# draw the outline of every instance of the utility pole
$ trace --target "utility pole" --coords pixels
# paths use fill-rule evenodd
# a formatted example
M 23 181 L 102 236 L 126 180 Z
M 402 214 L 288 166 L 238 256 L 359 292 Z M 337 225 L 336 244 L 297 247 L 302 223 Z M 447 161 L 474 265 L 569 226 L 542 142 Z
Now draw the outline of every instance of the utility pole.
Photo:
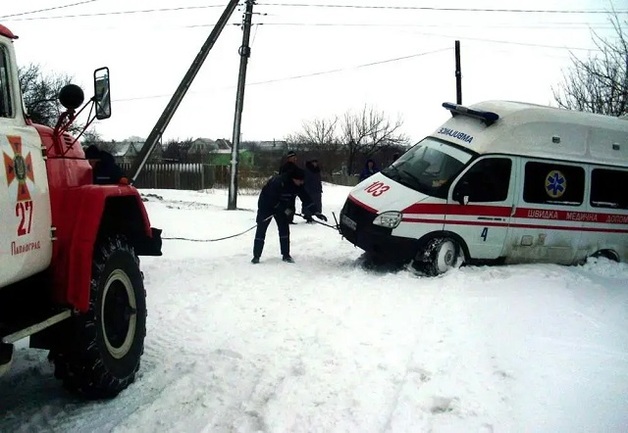
M 460 49 L 460 41 L 456 39 L 455 44 L 455 66 L 456 88 L 456 104 L 462 104 L 462 97 L 461 76 L 462 78 L 461 72 Z
M 254 0 L 246 0 L 246 5 L 243 22 L 243 38 L 241 47 L 239 48 L 240 60 L 240 64 L 236 98 L 234 122 L 232 140 L 232 151 L 230 173 L 230 179 L 228 203 L 228 210 L 233 210 L 237 209 L 237 188 L 240 136 L 246 76 L 248 61 L 251 51 L 249 46 Z
M 131 169 L 131 178 L 130 183 L 134 184 L 136 180 L 149 158 L 156 145 L 160 142 L 163 134 L 170 121 L 174 115 L 182 100 L 204 62 L 210 50 L 211 50 L 233 12 L 236 8 L 239 0 L 230 0 L 224 11 L 186 73 L 157 122 L 150 133 L 134 162 Z

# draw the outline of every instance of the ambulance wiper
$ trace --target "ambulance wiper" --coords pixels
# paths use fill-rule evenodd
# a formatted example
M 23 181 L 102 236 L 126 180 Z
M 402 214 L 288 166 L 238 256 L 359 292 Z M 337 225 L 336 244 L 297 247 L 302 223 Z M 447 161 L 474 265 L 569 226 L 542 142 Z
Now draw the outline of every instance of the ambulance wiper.
M 381 172 L 394 180 L 398 180 L 399 176 L 399 168 L 393 165 L 390 165 Z M 394 170 L 394 173 L 391 173 L 392 170 Z
M 420 188 L 424 188 L 425 186 L 422 182 L 419 177 L 408 171 L 404 170 L 399 170 L 399 172 L 404 174 L 411 178 L 411 179 L 415 181 L 415 186 Z

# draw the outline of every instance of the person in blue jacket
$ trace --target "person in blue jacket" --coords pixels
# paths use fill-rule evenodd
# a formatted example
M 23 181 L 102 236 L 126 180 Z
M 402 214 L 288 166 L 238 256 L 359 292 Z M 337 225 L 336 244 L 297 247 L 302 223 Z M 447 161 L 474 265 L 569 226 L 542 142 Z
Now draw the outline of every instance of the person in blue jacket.
M 313 202 L 303 187 L 305 175 L 303 169 L 296 167 L 291 170 L 282 174 L 273 176 L 268 181 L 262 189 L 258 201 L 258 208 L 256 220 L 257 226 L 254 242 L 252 263 L 258 263 L 264 247 L 266 233 L 271 220 L 274 218 L 278 228 L 280 244 L 280 250 L 284 262 L 295 263 L 290 254 L 290 243 L 289 218 L 294 212 L 290 205 L 296 196 L 305 204 L 305 208 L 319 219 L 327 222 L 327 218 L 321 213 L 313 211 Z
M 362 181 L 367 178 L 378 172 L 379 172 L 379 170 L 376 166 L 375 161 L 372 159 L 367 159 L 364 169 L 361 171 L 359 179 Z

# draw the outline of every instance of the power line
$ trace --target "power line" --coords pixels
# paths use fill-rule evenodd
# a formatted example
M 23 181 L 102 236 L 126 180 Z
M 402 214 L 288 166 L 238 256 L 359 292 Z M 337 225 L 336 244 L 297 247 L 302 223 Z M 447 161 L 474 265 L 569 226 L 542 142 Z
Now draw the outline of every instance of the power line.
M 299 4 L 277 3 L 266 3 L 259 6 L 323 8 L 350 9 L 375 10 L 402 10 L 433 11 L 456 12 L 489 12 L 512 13 L 537 13 L 560 14 L 608 14 L 611 12 L 604 10 L 551 10 L 529 9 L 508 9 L 486 8 L 479 9 L 465 8 L 428 7 L 412 6 L 379 6 L 328 4 Z M 211 8 L 221 8 L 225 5 L 207 5 L 203 6 L 186 6 L 170 8 L 157 8 L 138 10 L 116 11 L 93 13 L 59 15 L 51 16 L 18 18 L 14 21 L 27 20 L 49 20 L 71 18 L 103 16 L 167 12 L 204 9 Z M 33 14 L 46 11 L 74 6 L 82 4 L 94 2 L 99 0 L 87 0 L 74 4 L 4 16 L 3 18 Z M 628 13 L 628 10 L 616 10 L 615 13 L 622 14 Z
M 262 81 L 254 82 L 250 83 L 250 85 L 259 85 L 305 78 L 316 76 L 325 75 L 334 73 L 343 72 L 347 70 L 358 69 L 389 63 L 405 60 L 418 57 L 442 52 L 451 50 L 453 48 L 449 47 L 426 52 L 419 53 L 380 61 L 376 61 L 351 67 L 332 69 L 333 70 L 320 71 L 312 73 L 304 74 L 281 78 Z
M 292 26 L 315 27 L 356 27 L 407 28 L 421 28 L 430 27 L 443 28 L 442 24 L 422 24 L 416 23 L 406 24 L 394 23 L 396 24 L 376 23 L 342 23 L 298 22 L 262 22 L 255 25 L 274 26 Z M 573 22 L 561 22 L 556 23 L 534 24 L 482 24 L 480 28 L 495 28 L 500 29 L 523 28 L 542 29 L 565 30 L 585 29 L 589 28 L 608 29 L 613 29 L 612 24 L 602 23 L 596 23 L 592 24 Z M 470 24 L 465 25 L 456 25 L 456 28 L 477 28 L 479 25 Z M 203 27 L 208 25 L 202 24 L 198 25 L 181 26 L 184 27 Z
M 33 17 L 28 17 L 15 19 L 14 21 L 24 21 L 45 20 L 49 20 L 71 18 L 76 18 L 91 17 L 104 16 L 121 15 L 136 14 L 164 12 L 182 11 L 215 8 L 224 8 L 224 5 L 208 5 L 204 6 L 190 6 L 170 8 L 159 8 L 138 10 L 122 11 L 114 11 L 90 13 L 72 14 L 51 16 Z M 98 1 L 96 0 L 88 0 L 91 1 Z
M 411 10 L 434 11 L 476 12 L 490 12 L 513 13 L 539 13 L 562 14 L 609 14 L 608 10 L 553 10 L 531 9 L 509 9 L 487 8 L 465 8 L 409 6 L 379 6 L 357 5 L 325 4 L 300 4 L 278 3 L 266 3 L 261 6 L 299 7 L 351 9 L 391 10 Z M 613 12 L 620 14 L 628 13 L 628 10 L 617 10 Z
M 17 13 L 1 16 L 2 19 L 18 16 L 28 15 L 33 14 L 66 8 L 68 8 L 89 3 L 93 3 L 99 0 L 87 0 L 76 3 L 47 8 L 43 9 L 28 11 Z
M 399 57 L 366 63 L 349 67 L 339 68 L 297 75 L 292 76 L 247 83 L 247 86 L 261 85 L 306 78 L 342 72 L 349 70 L 365 68 L 409 59 L 423 56 L 453 50 L 449 47 L 426 52 L 418 53 Z M 171 96 L 168 94 L 163 94 L 161 95 L 154 95 L 142 97 L 116 99 L 115 102 L 125 102 L 138 100 L 153 99 Z M 220 88 L 219 90 L 230 88 L 233 86 Z M 190 94 L 201 92 L 189 92 Z
M 455 36 L 443 34 L 426 32 L 414 32 L 412 33 L 423 35 L 455 39 L 466 40 L 471 40 L 484 42 L 505 44 L 541 48 L 545 48 L 565 50 L 590 51 L 598 51 L 598 48 L 591 48 L 573 47 L 550 45 L 530 43 L 510 41 L 480 38 L 461 36 Z M 292 25 L 300 26 L 300 23 L 283 23 L 288 26 Z M 259 25 L 273 25 L 269 24 L 259 23 Z
M 492 43 L 512 45 L 532 47 L 539 48 L 545 48 L 566 50 L 579 51 L 599 51 L 599 48 L 589 48 L 573 47 L 559 46 L 549 45 L 530 43 L 509 41 L 489 39 L 482 38 L 466 37 L 455 36 L 432 33 L 424 33 L 422 32 L 418 34 L 433 36 L 450 38 L 452 39 L 469 40 Z

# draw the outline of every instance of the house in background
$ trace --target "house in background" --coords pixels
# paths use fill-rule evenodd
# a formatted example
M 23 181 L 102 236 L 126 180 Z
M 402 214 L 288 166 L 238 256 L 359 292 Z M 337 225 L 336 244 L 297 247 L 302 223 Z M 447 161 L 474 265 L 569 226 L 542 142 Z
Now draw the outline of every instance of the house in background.
M 141 137 L 132 137 L 131 138 L 118 142 L 114 141 L 108 142 L 103 142 L 98 145 L 99 148 L 112 154 L 117 164 L 121 165 L 132 164 L 135 160 L 142 148 L 145 142 Z M 161 146 L 155 146 L 150 156 L 149 161 L 154 162 L 159 162 L 162 160 L 163 150 Z
M 142 142 L 134 143 L 136 142 L 122 142 L 118 143 L 114 143 L 111 147 L 110 153 L 115 157 L 116 163 L 121 164 L 131 164 L 135 159 L 139 153 L 144 143 Z
M 284 153 L 289 150 L 288 146 L 288 142 L 283 140 L 273 140 L 269 141 L 251 141 L 247 142 L 246 148 L 253 151 L 268 152 L 273 152 Z

